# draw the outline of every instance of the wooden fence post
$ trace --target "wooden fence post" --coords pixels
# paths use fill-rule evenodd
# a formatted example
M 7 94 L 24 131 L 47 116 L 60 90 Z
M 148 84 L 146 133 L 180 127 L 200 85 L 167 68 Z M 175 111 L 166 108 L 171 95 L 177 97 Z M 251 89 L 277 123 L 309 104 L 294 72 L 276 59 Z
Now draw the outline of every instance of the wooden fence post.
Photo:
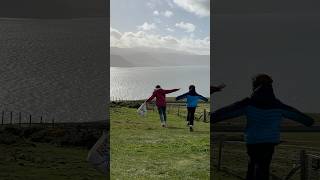
M 207 113 L 205 108 L 204 110 L 203 114 L 204 112 L 203 117 L 203 121 L 206 122 L 207 120 Z
M 223 145 L 224 141 L 224 137 L 222 136 L 219 141 L 219 145 L 218 156 L 218 163 L 217 168 L 219 172 L 221 170 L 222 156 Z
M 19 125 L 21 128 L 21 121 L 22 117 L 21 116 L 21 112 L 19 112 Z
M 179 118 L 180 115 L 180 105 L 178 103 L 178 113 L 177 114 Z
M 2 120 L 1 124 L 4 125 L 4 117 L 5 113 L 6 112 L 2 111 Z
M 31 126 L 32 122 L 32 115 L 30 113 L 29 118 L 29 126 Z
M 12 110 L 10 113 L 10 124 L 12 124 L 13 114 Z
M 307 161 L 306 151 L 305 150 L 301 150 L 300 155 L 301 170 L 301 174 L 300 179 L 303 180 L 308 180 L 307 171 L 308 170 L 307 167 L 308 162 Z

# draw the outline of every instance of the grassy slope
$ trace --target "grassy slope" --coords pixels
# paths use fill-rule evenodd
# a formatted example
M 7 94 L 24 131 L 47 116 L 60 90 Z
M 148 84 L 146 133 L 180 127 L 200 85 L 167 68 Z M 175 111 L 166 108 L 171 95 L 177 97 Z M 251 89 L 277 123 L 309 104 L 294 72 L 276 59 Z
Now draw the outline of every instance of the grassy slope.
M 21 179 L 28 180 L 35 180 L 39 179 L 53 180 L 57 179 L 62 180 L 66 179 L 71 180 L 87 180 L 91 179 L 100 180 L 107 178 L 103 176 L 90 166 L 86 161 L 88 150 L 83 148 L 68 147 L 57 147 L 53 145 L 40 143 L 35 143 L 22 142 L 9 145 L 0 144 L 0 179 L 7 180 Z
M 282 133 L 281 138 L 284 142 L 277 146 L 273 158 L 271 171 L 276 175 L 280 177 L 283 177 L 289 173 L 293 166 L 293 164 L 297 162 L 294 159 L 298 160 L 300 150 L 304 149 L 308 151 L 316 152 L 320 152 L 320 145 L 319 143 L 320 133 L 308 132 L 297 132 L 291 133 Z M 246 172 L 247 164 L 247 157 L 245 145 L 243 144 L 226 143 L 223 147 L 223 155 L 222 166 L 232 170 L 233 172 L 238 174 L 244 177 Z M 235 136 L 243 133 L 229 133 L 216 133 L 219 134 L 225 134 L 229 136 Z M 292 180 L 299 179 L 299 174 L 296 174 Z M 217 150 L 213 158 L 217 159 Z M 217 143 L 213 144 L 218 147 Z
M 136 109 L 112 107 L 111 112 L 111 179 L 175 179 L 209 179 L 209 152 L 210 148 L 209 135 L 209 124 L 200 122 L 195 122 L 195 131 L 190 133 L 187 128 L 184 119 L 171 114 L 168 117 L 168 122 L 169 128 L 165 129 L 160 126 L 159 118 L 157 113 L 150 111 L 147 117 L 144 118 L 137 116 Z

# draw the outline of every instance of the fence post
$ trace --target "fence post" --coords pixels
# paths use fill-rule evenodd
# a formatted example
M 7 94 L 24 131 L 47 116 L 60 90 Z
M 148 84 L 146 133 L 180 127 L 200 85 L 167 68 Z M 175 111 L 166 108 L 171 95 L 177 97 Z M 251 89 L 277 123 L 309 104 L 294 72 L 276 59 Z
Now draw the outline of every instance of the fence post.
M 1 124 L 4 125 L 4 116 L 5 112 L 3 110 L 2 113 L 2 120 Z
M 43 122 L 43 118 L 44 117 L 40 116 L 40 124 L 44 123 Z
M 305 150 L 301 150 L 300 155 L 301 170 L 301 174 L 300 179 L 303 180 L 308 180 L 307 169 L 308 171 L 307 166 L 308 162 L 307 161 L 306 151 Z
M 21 128 L 21 121 L 22 117 L 21 116 L 21 112 L 19 112 L 19 125 Z
M 180 104 L 178 104 L 178 113 L 177 114 L 179 118 L 180 115 Z
M 224 137 L 222 135 L 220 139 L 219 138 L 219 143 L 218 158 L 218 163 L 217 168 L 219 172 L 221 169 L 222 155 L 223 145 L 224 141 Z
M 207 120 L 207 113 L 205 108 L 204 110 L 203 114 L 204 112 L 203 117 L 203 121 L 206 122 Z
M 13 114 L 12 110 L 10 113 L 10 124 L 12 124 Z
M 29 126 L 31 126 L 32 122 L 32 115 L 30 113 L 29 118 Z

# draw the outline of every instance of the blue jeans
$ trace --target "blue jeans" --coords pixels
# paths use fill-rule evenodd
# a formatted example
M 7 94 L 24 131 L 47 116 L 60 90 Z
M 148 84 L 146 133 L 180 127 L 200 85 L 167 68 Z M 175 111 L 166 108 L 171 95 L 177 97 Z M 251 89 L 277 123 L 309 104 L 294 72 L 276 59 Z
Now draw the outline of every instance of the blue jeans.
M 158 110 L 160 118 L 161 123 L 165 123 L 167 119 L 166 114 L 166 107 L 158 107 Z

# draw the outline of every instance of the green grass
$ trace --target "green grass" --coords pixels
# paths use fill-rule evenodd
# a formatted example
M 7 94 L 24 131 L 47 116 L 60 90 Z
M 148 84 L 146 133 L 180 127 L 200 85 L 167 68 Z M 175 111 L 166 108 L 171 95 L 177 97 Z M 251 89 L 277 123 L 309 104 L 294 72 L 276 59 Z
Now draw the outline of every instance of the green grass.
M 190 133 L 186 126 L 185 119 L 177 116 L 173 113 L 168 115 L 168 128 L 161 128 L 159 118 L 157 112 L 149 111 L 147 117 L 139 117 L 136 112 L 136 109 L 121 107 L 114 107 L 110 108 L 111 116 L 111 179 L 137 179 L 141 180 L 146 179 L 209 179 L 210 169 L 210 160 L 209 123 L 195 122 L 195 131 Z
M 40 180 L 44 179 L 49 180 L 63 179 L 74 180 L 89 180 L 93 179 L 98 180 L 105 180 L 106 178 L 90 166 L 86 161 L 88 150 L 83 148 L 69 147 L 58 147 L 53 145 L 40 143 L 33 143 L 21 141 L 21 142 L 10 145 L 0 144 L 0 180 L 18 180 L 22 179 L 27 180 Z

